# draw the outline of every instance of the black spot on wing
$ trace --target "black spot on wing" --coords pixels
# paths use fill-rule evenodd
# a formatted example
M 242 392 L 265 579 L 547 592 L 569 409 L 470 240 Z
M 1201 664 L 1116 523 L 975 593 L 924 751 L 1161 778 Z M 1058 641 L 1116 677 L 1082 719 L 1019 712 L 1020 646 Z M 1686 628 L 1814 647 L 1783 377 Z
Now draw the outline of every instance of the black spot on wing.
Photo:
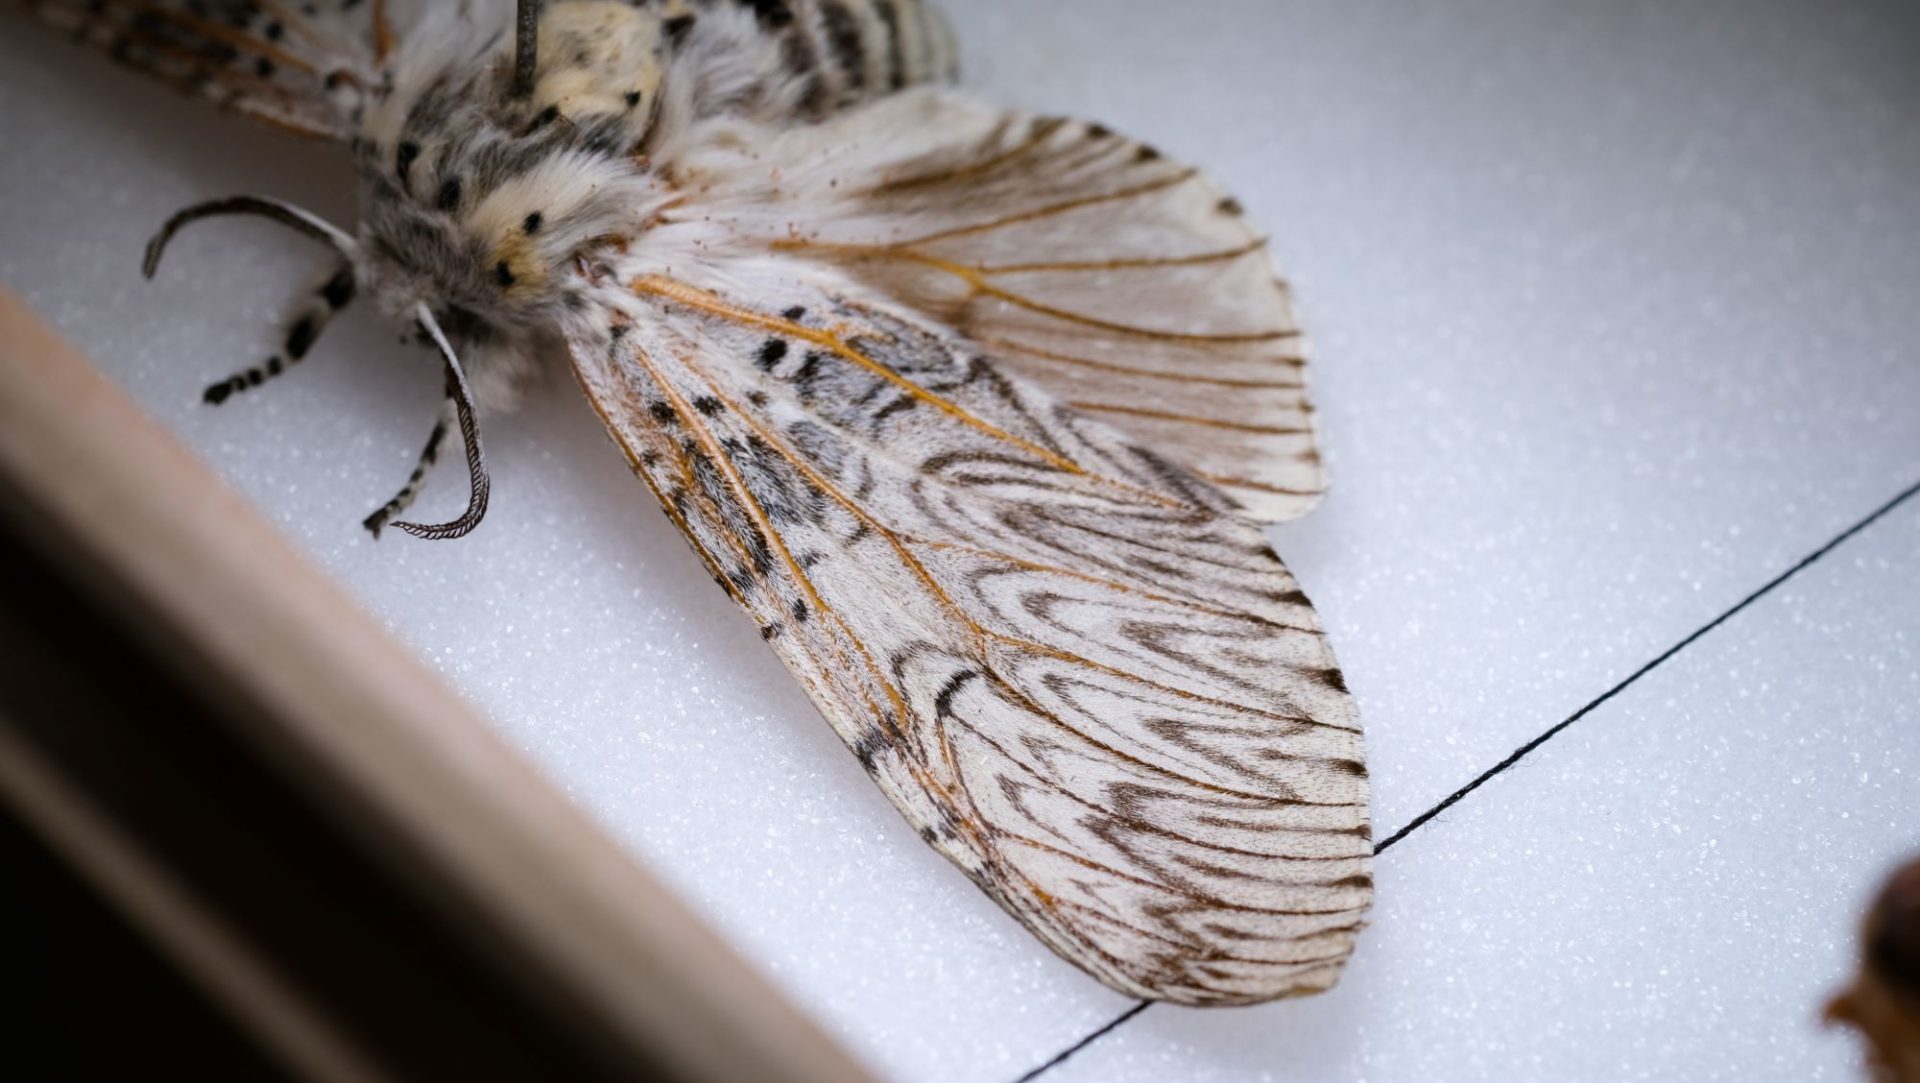
M 788 353 L 789 347 L 785 340 L 777 338 L 769 338 L 764 342 L 759 351 L 755 362 L 762 370 L 769 371 L 773 370 Z

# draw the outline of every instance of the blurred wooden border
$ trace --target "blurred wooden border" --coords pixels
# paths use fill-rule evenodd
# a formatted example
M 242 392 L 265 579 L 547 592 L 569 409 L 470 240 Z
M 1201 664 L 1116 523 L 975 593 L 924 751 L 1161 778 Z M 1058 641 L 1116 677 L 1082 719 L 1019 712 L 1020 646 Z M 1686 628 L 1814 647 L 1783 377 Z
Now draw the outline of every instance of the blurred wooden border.
M 512 750 L 495 732 L 130 400 L 14 298 L 0 289 L 0 524 L 20 541 L 7 601 L 14 617 L 11 700 L 0 700 L 0 796 L 293 1069 L 317 1079 L 405 1076 L 412 1065 L 460 1063 L 459 1049 L 428 1047 L 395 1061 L 392 1012 L 454 1008 L 473 994 L 476 1049 L 492 1038 L 591 1075 L 706 1080 L 860 1081 L 870 1077 Z M 367 945 L 363 999 L 311 975 L 351 966 L 362 937 L 337 937 L 322 959 L 298 959 L 337 914 L 354 929 L 410 929 L 348 909 L 390 904 L 447 933 Z M 391 995 L 442 962 L 454 968 L 432 1004 Z M 255 855 L 245 863 L 192 854 L 217 842 Z M 147 684 L 129 683 L 146 659 L 162 671 Z M 424 1016 L 420 1041 L 447 1041 Z M 170 728 L 198 710 L 199 729 Z M 169 833 L 171 809 L 189 810 Z

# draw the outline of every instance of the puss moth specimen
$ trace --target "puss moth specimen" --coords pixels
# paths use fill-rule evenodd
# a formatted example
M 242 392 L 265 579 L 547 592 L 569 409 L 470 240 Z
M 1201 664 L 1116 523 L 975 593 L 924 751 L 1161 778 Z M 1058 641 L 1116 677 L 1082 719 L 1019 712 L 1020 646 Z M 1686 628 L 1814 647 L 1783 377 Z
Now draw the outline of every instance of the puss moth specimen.
M 570 367 L 609 433 L 720 586 L 744 608 L 872 778 L 923 838 L 1050 947 L 1121 993 L 1196 1005 L 1244 1004 L 1327 989 L 1338 979 L 1371 898 L 1368 786 L 1357 714 L 1309 601 L 1271 549 L 1262 526 L 1306 512 L 1323 489 L 1299 333 L 1286 290 L 1238 206 L 1189 167 L 1095 123 L 1004 111 L 952 90 L 954 42 L 938 13 L 916 0 L 573 0 L 402 4 L 279 0 L 44 2 L 29 4 L 42 18 L 128 63 L 274 126 L 343 143 L 357 166 L 361 221 L 349 231 L 262 196 L 228 198 L 181 211 L 148 248 L 149 274 L 177 228 L 211 214 L 264 213 L 319 241 L 333 254 L 269 360 L 207 390 L 212 402 L 242 396 L 305 357 L 331 315 L 363 295 L 432 344 L 446 373 L 449 402 L 413 480 L 367 524 L 450 538 L 477 525 L 488 501 L 479 423 L 536 366 Z M 452 434 L 463 444 L 471 487 L 466 513 L 443 525 L 396 521 Z

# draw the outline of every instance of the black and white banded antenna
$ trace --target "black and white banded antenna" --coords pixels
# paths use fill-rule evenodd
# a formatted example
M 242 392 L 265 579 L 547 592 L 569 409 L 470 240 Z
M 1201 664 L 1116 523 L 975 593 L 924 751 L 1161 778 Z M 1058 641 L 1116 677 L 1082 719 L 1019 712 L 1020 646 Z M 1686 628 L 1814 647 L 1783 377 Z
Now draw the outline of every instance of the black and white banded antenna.
M 412 315 L 419 329 L 439 351 L 445 369 L 447 394 L 454 408 L 457 424 L 461 434 L 470 484 L 468 506 L 457 519 L 441 524 L 424 524 L 413 522 L 395 522 L 391 524 L 415 537 L 427 540 L 445 540 L 463 537 L 473 531 L 485 516 L 490 497 L 490 479 L 478 430 L 474 397 L 463 367 L 429 306 L 421 301 L 415 305 Z

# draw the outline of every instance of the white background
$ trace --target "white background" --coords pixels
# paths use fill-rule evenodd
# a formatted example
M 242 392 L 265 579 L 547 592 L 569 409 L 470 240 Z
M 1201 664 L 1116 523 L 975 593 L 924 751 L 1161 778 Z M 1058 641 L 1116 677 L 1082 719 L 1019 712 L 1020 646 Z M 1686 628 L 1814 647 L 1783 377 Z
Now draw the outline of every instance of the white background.
M 1380 834 L 1397 828 L 1920 478 L 1920 23 L 1895 2 L 1323 3 L 973 0 L 953 5 L 973 87 L 1005 103 L 1094 116 L 1208 168 L 1274 236 L 1313 335 L 1334 491 L 1321 510 L 1275 537 L 1327 621 L 1368 725 Z M 287 299 L 322 262 L 318 249 L 268 224 L 223 221 L 185 235 L 154 285 L 136 273 L 144 238 L 177 205 L 235 191 L 270 193 L 350 223 L 349 172 L 336 152 L 261 132 L 145 83 L 5 12 L 0 16 L 0 281 L 26 297 L 188 440 L 797 999 L 880 1071 L 899 1080 L 1010 1081 L 1129 1006 L 1042 949 L 908 831 L 654 507 L 565 379 L 486 429 L 496 489 L 488 523 L 461 543 L 370 542 L 357 522 L 402 481 L 432 419 L 440 379 L 432 362 L 365 308 L 342 319 L 298 371 L 217 411 L 196 405 L 203 384 L 267 355 Z M 1155 1007 L 1049 1074 L 1050 1080 L 1854 1079 L 1854 1045 L 1813 1025 L 1820 1001 L 1845 975 L 1857 908 L 1892 860 L 1920 849 L 1920 505 L 1900 508 L 1382 856 L 1374 922 L 1342 987 L 1315 1001 L 1211 1013 Z M 421 514 L 451 515 L 465 495 L 457 469 L 439 476 Z

